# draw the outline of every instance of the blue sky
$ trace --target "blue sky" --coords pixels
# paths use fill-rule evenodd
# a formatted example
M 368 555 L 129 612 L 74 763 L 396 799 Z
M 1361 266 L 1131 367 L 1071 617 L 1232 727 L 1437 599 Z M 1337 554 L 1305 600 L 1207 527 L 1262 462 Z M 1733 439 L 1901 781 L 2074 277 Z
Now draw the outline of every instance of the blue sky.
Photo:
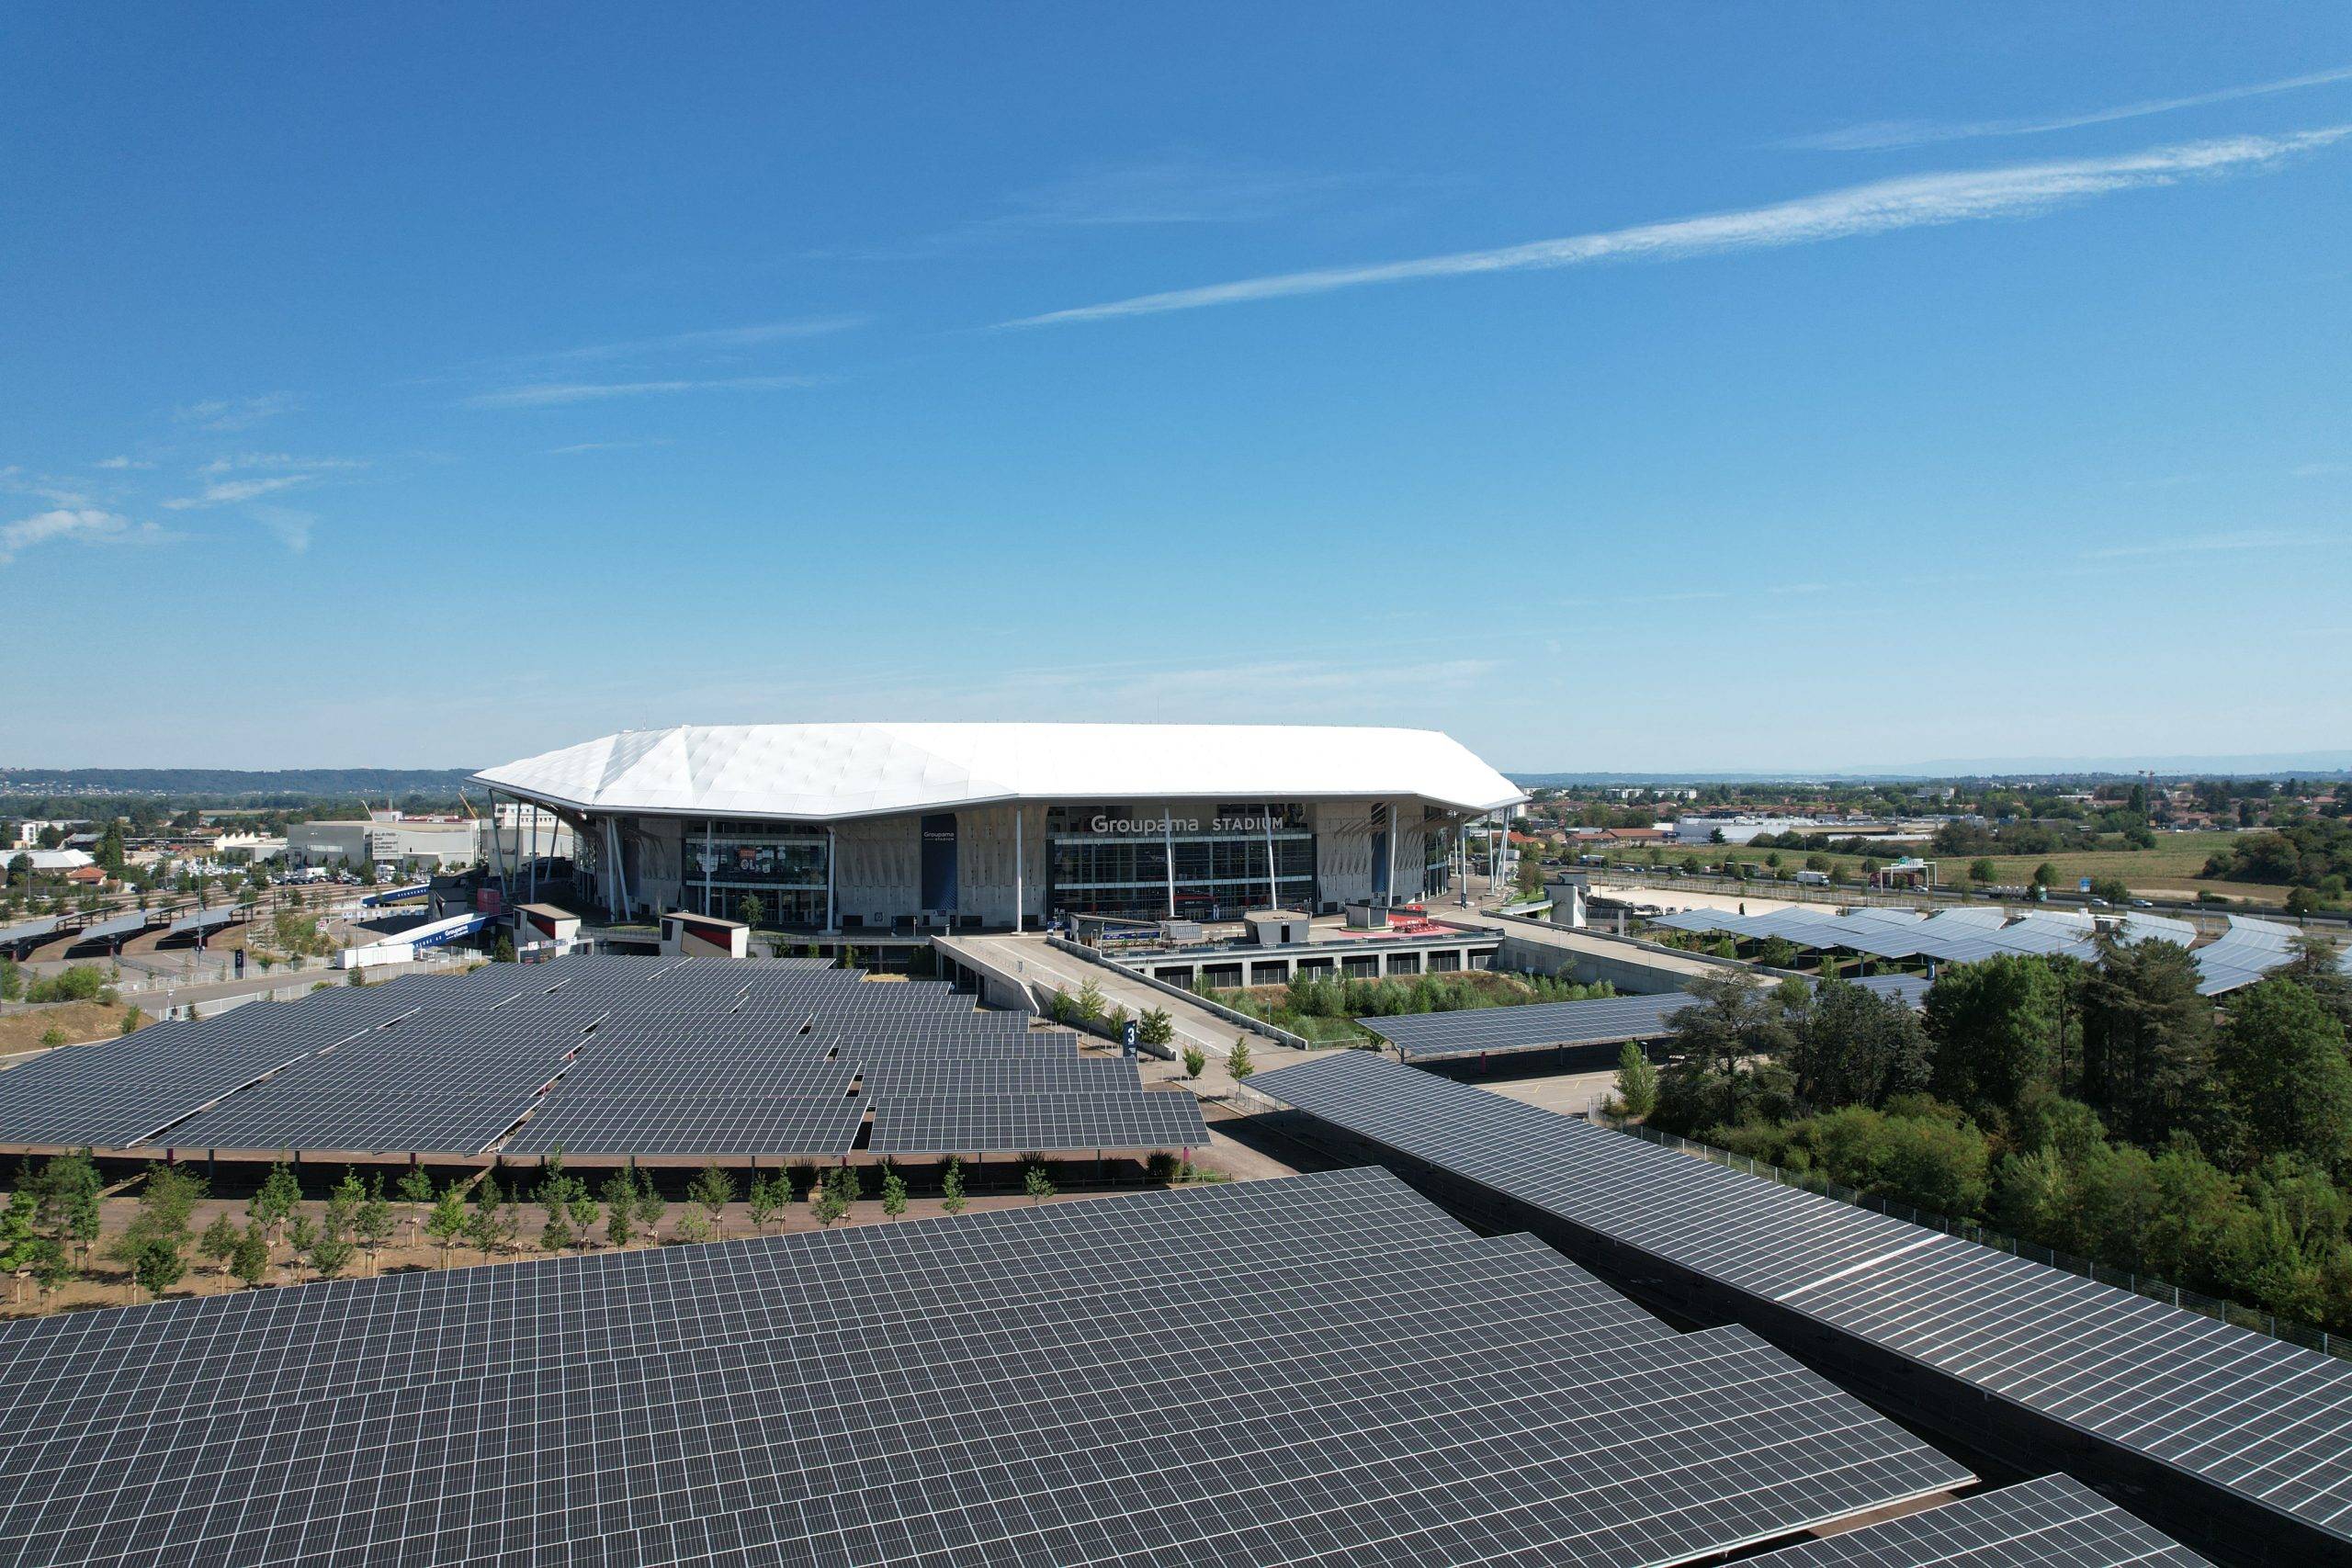
M 2352 723 L 2352 14 L 2339 7 L 400 7 L 116 8 L 25 5 L 0 17 L 0 762 L 54 765 L 481 765 L 629 725 L 856 717 L 1375 722 L 1442 727 L 1510 769 L 1830 769 L 1944 758 L 2293 751 L 2341 746 Z

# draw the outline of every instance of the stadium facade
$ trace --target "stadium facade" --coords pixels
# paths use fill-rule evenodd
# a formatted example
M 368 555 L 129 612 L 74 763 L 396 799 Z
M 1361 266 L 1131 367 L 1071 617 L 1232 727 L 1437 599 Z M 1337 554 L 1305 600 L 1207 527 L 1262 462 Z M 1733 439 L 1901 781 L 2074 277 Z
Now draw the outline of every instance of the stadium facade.
M 1094 913 L 1147 919 L 1228 917 L 1247 908 L 1330 909 L 1351 901 L 1408 902 L 1445 891 L 1459 873 L 1462 824 L 1514 809 L 1526 797 L 1505 778 L 1451 739 L 1434 731 L 1372 728 L 1035 724 L 810 724 L 673 728 L 623 732 L 483 771 L 474 778 L 495 794 L 552 809 L 573 829 L 579 869 L 605 909 L 621 916 L 680 909 L 731 917 L 754 897 L 767 923 L 817 931 L 939 928 L 1033 928 L 1057 914 Z

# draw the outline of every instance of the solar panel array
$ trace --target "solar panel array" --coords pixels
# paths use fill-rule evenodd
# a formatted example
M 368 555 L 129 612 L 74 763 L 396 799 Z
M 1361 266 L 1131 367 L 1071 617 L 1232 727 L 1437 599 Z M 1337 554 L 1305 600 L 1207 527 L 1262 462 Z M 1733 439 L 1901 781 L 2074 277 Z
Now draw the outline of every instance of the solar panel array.
M 419 1562 L 961 1563 L 1668 1563 L 1700 1559 L 1965 1485 L 1970 1473 L 1738 1327 L 1677 1336 L 1530 1236 L 1475 1237 L 1381 1172 L 1347 1171 L 771 1239 L 346 1281 L 17 1322 L 0 1327 L 0 1532 L 13 1560 L 56 1564 Z M 1248 1334 L 1170 1332 L 1170 1325 L 1238 1324 Z
M 1999 953 L 2061 953 L 2087 958 L 2095 950 L 2096 923 L 2086 916 L 2053 911 L 2030 911 L 2012 921 L 1999 909 L 1948 909 L 1924 917 L 1906 909 L 1866 906 L 1843 914 L 1793 908 L 1749 915 L 1696 909 L 1661 915 L 1651 923 L 1688 932 L 1727 934 L 1740 940 L 1784 940 L 1800 948 L 1849 951 L 1888 959 L 1921 957 L 1950 963 L 1970 963 Z
M 2201 977 L 2197 988 L 2200 995 L 2217 995 L 2256 983 L 2267 974 L 2293 961 L 2298 928 L 2282 923 L 2231 914 L 2223 934 L 2213 942 L 2194 952 Z
M 56 931 L 62 923 L 62 917 L 51 915 L 0 927 L 0 946 L 10 946 L 47 935 Z
M 1973 962 L 2000 953 L 2065 955 L 2087 961 L 2097 954 L 2098 920 L 2085 912 L 2032 910 L 2011 921 L 1997 909 L 1950 909 L 1922 919 L 1916 911 L 1863 906 L 1839 915 L 1793 908 L 1749 916 L 1708 909 L 1676 911 L 1656 918 L 1651 924 L 1687 932 L 1727 934 L 1741 940 L 1783 939 L 1804 948 L 1850 951 L 1889 959 L 1922 957 L 1948 963 Z M 2216 995 L 2256 983 L 2265 975 L 2291 962 L 2298 928 L 2282 923 L 2231 914 L 2222 937 L 2197 948 L 2198 928 L 2188 921 L 2134 911 L 2111 923 L 2113 933 L 2127 943 L 2157 939 L 2191 948 L 2200 975 L 2199 994 Z M 2352 969 L 2352 949 L 2342 961 Z
M 879 983 L 811 961 L 668 960 L 580 955 L 526 966 L 488 965 L 458 977 L 411 976 L 372 987 L 323 989 L 289 1003 L 254 1003 L 199 1023 L 159 1024 L 125 1040 L 54 1053 L 0 1075 L 0 1145 L 397 1155 L 530 1155 L 840 1157 L 868 1138 L 883 1153 L 994 1154 L 1194 1148 L 1209 1141 L 1192 1094 L 1146 1090 L 1133 1061 L 1080 1055 L 1075 1033 L 1033 1029 L 1025 1014 L 982 1011 L 944 984 Z
M 1770 1552 L 1752 1562 L 1756 1568 L 2195 1568 L 2206 1561 L 2067 1477 L 2052 1475 Z
M 1577 1225 L 1871 1343 L 1958 1381 L 2302 1522 L 2336 1541 L 2352 1540 L 2352 1365 L 2150 1299 L 1826 1197 L 1759 1179 L 1363 1053 L 1349 1053 L 1258 1074 L 1250 1087 L 1332 1124 L 1519 1199 Z
M 1389 1041 L 1408 1062 L 1660 1039 L 1670 1032 L 1672 1017 L 1692 1002 L 1686 993 L 1676 991 L 1579 1001 L 1359 1018 L 1357 1023 Z M 1921 976 L 1868 976 L 1851 983 L 1914 1008 L 1923 1005 L 1928 983 Z

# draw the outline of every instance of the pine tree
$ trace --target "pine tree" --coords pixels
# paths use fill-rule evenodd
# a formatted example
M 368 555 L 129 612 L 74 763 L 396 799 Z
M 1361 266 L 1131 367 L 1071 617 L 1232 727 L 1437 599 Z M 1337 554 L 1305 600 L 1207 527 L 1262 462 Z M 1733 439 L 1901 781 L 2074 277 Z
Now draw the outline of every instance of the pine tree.
M 1249 1077 L 1254 1070 L 1246 1036 L 1238 1036 L 1227 1055 L 1227 1072 L 1237 1083 Z
M 942 1211 L 951 1216 L 961 1214 L 967 1205 L 964 1179 L 959 1158 L 950 1157 L 942 1175 Z
M 881 1184 L 881 1201 L 883 1209 L 888 1218 L 894 1222 L 902 1217 L 908 1207 L 908 1191 L 906 1182 L 894 1165 L 885 1164 Z

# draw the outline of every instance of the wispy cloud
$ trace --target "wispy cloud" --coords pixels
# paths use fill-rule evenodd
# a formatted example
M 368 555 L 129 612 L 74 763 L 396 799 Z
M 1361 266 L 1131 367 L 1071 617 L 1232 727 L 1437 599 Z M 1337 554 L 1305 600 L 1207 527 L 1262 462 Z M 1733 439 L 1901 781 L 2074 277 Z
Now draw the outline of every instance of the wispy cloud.
M 153 468 L 155 465 L 152 460 L 139 459 L 125 456 L 115 456 L 101 460 L 95 465 L 98 469 L 115 471 Z
M 565 456 L 673 445 L 672 438 L 657 437 L 634 440 L 593 441 L 571 444 L 546 449 L 544 455 Z
M 2352 80 L 2352 67 L 2340 67 L 2264 83 L 2174 97 L 2148 100 L 2069 116 L 2042 118 L 2025 118 L 1953 122 L 1918 121 L 1883 121 L 1857 125 L 1787 140 L 1776 144 L 1785 149 L 1822 151 L 1874 151 L 1978 139 L 2025 136 L 2100 125 Z
M 119 544 L 143 538 L 161 538 L 161 533 L 151 525 L 136 525 L 121 514 L 103 510 L 60 508 L 0 525 L 0 566 L 9 565 L 25 549 L 51 543 Z
M 366 459 L 334 457 L 301 457 L 280 452 L 244 452 L 216 457 L 203 464 L 197 471 L 201 475 L 215 476 L 242 471 L 267 471 L 301 470 L 311 473 L 361 468 L 368 466 Z
M 875 318 L 862 311 L 802 317 L 739 326 L 689 331 L 662 335 L 582 345 L 518 357 L 517 363 L 621 359 L 732 351 L 831 335 L 869 325 Z
M 227 432 L 247 429 L 300 407 L 300 400 L 290 393 L 277 392 L 248 397 L 208 400 L 175 409 L 175 419 L 209 431 Z
M 1003 245 L 1047 233 L 1093 230 L 1226 225 L 1261 221 L 1283 215 L 1329 193 L 1363 186 L 1367 176 L 1351 174 L 1319 174 L 1218 163 L 1183 155 L 1172 155 L 1138 163 L 1099 166 L 1012 194 L 997 212 L 899 243 L 831 249 L 812 253 L 820 259 L 904 259 Z
M 2233 530 L 2109 547 L 2081 552 L 2084 560 L 2110 560 L 2251 551 L 2269 551 L 2306 547 L 2329 542 L 2325 536 L 2314 534 L 2268 530 Z
M 480 392 L 462 400 L 465 406 L 479 408 L 542 407 L 634 397 L 659 396 L 713 390 L 771 390 L 816 385 L 819 378 L 806 376 L 747 376 L 707 378 L 682 378 L 615 382 L 543 381 Z
M 309 549 L 318 517 L 314 513 L 275 504 L 252 506 L 249 514 L 289 551 L 300 554 Z
M 244 502 L 309 483 L 318 476 L 309 473 L 294 473 L 246 479 L 222 480 L 208 485 L 198 495 L 175 498 L 161 502 L 165 509 L 176 511 Z
M 1094 321 L 1445 277 L 1571 266 L 1606 261 L 1675 261 L 1742 251 L 1819 243 L 1911 228 L 2033 214 L 2070 201 L 2268 166 L 2352 135 L 2352 126 L 2337 126 L 2278 137 L 2246 136 L 2160 147 L 2132 154 L 1915 175 L 1873 182 L 1757 208 L 1497 248 L 1380 264 L 1309 270 L 1163 292 L 1026 317 L 999 325 L 1022 328 Z
M 2291 476 L 2297 478 L 2316 478 L 2352 474 L 2352 463 L 2323 461 L 2301 464 L 2290 470 Z

